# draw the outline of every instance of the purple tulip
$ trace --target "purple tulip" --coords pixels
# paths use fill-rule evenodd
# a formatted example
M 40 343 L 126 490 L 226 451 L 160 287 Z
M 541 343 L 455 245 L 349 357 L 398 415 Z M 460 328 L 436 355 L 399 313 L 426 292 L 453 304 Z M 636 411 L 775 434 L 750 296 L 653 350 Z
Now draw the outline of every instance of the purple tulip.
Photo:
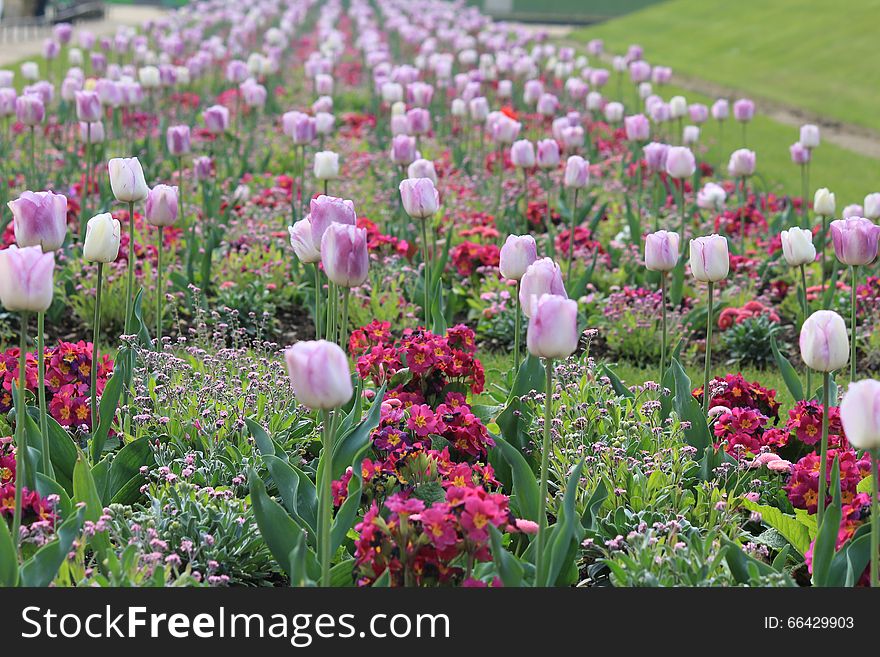
M 430 113 L 427 109 L 419 108 L 411 108 L 406 114 L 408 132 L 412 135 L 422 135 L 428 133 L 431 124 Z
M 670 177 L 678 179 L 685 179 L 691 177 L 694 173 L 696 169 L 696 164 L 694 156 L 691 150 L 686 147 L 674 146 L 668 148 L 666 159 L 666 172 Z
M 98 144 L 103 143 L 105 139 L 105 135 L 103 123 L 99 121 L 91 123 L 80 122 L 79 125 L 80 138 L 83 143 L 88 144 Z
M 320 195 L 310 201 L 310 219 L 313 245 L 321 246 L 324 233 L 331 224 L 336 223 L 355 226 L 357 219 L 353 201 L 331 196 Z
M 536 163 L 536 159 L 534 147 L 531 141 L 525 139 L 521 139 L 513 143 L 510 150 L 510 154 L 511 160 L 514 166 L 525 169 L 529 169 L 534 167 Z
M 17 95 L 15 89 L 3 87 L 5 88 L 0 88 L 0 117 L 12 116 L 16 111 L 16 101 Z
M 650 172 L 657 173 L 664 172 L 666 168 L 666 161 L 669 148 L 667 144 L 656 142 L 652 142 L 642 148 L 647 168 Z
M 803 165 L 809 162 L 811 158 L 811 151 L 800 143 L 802 142 L 796 142 L 790 146 L 790 156 L 793 163 L 799 165 Z
M 324 340 L 299 342 L 285 351 L 285 360 L 294 394 L 299 402 L 314 410 L 329 410 L 342 406 L 350 400 L 353 394 L 350 370 L 346 354 L 338 345 Z
M 186 124 L 167 127 L 166 138 L 166 142 L 169 153 L 173 156 L 179 157 L 190 152 L 191 148 L 190 137 L 190 128 Z
M 636 84 L 646 81 L 650 79 L 651 69 L 650 65 L 646 62 L 642 60 L 632 61 L 629 67 L 629 70 L 631 81 Z
M 558 110 L 559 102 L 555 95 L 548 93 L 543 93 L 538 100 L 537 105 L 537 112 L 542 115 L 547 117 L 554 116 Z
M 647 270 L 666 272 L 672 271 L 678 264 L 680 237 L 676 232 L 661 230 L 647 235 L 645 245 L 645 261 Z
M 76 110 L 78 120 L 84 122 L 96 122 L 101 120 L 102 114 L 101 102 L 97 93 L 93 91 L 76 91 L 75 96 Z
M 711 108 L 712 117 L 718 121 L 726 120 L 729 116 L 730 109 L 728 101 L 725 99 L 718 99 L 713 104 Z
M 500 250 L 499 270 L 504 278 L 517 281 L 521 280 L 529 266 L 537 260 L 537 248 L 535 239 L 530 235 L 509 235 Z
M 729 271 L 730 261 L 727 240 L 724 236 L 714 234 L 696 238 L 690 241 L 690 264 L 692 275 L 696 280 L 704 282 L 717 282 L 725 278 Z
M 0 302 L 8 311 L 19 312 L 45 312 L 51 304 L 53 293 L 54 252 L 43 252 L 39 246 L 21 248 L 13 245 L 0 252 Z
M 439 194 L 430 178 L 409 178 L 402 181 L 399 186 L 403 206 L 408 215 L 413 218 L 424 219 L 434 215 L 439 210 Z
M 352 225 L 337 223 L 331 223 L 327 228 L 321 240 L 321 261 L 329 280 L 335 284 L 347 288 L 357 287 L 367 280 L 369 265 L 369 259 L 366 230 Z
M 33 127 L 42 123 L 45 117 L 45 107 L 41 99 L 35 95 L 22 95 L 15 99 L 15 111 L 17 120 L 24 125 Z
M 193 159 L 193 172 L 196 181 L 200 182 L 212 179 L 213 175 L 213 161 L 211 157 L 207 156 L 200 156 Z
M 703 104 L 696 103 L 688 105 L 688 113 L 692 122 L 698 125 L 708 121 L 709 109 Z
M 880 227 L 869 220 L 861 217 L 850 218 L 832 221 L 830 225 L 830 230 L 836 256 L 842 264 L 854 266 L 867 265 L 874 261 L 878 253 L 878 239 L 880 239 Z
M 650 136 L 650 125 L 648 119 L 642 114 L 637 114 L 628 116 L 624 119 L 624 125 L 627 139 L 630 141 L 646 141 Z
M 230 112 L 224 105 L 214 105 L 207 108 L 203 111 L 203 117 L 206 128 L 211 134 L 221 134 L 228 130 L 230 123 Z
M 169 226 L 174 224 L 178 217 L 178 187 L 159 184 L 150 190 L 147 196 L 145 206 L 145 215 L 147 223 L 154 226 Z
M 321 254 L 319 249 L 315 245 L 312 238 L 312 234 L 311 221 L 309 215 L 307 217 L 294 223 L 293 225 L 288 227 L 290 242 L 295 254 L 300 261 L 306 264 L 315 263 L 321 261 Z
M 530 317 L 533 298 L 538 298 L 544 294 L 553 294 L 568 298 L 564 285 L 560 267 L 550 258 L 545 257 L 534 262 L 527 268 L 521 279 L 520 290 L 520 303 L 524 313 Z
M 849 342 L 846 325 L 842 317 L 834 311 L 824 310 L 819 310 L 810 315 L 803 324 L 800 332 L 799 341 L 800 350 L 802 359 L 807 366 L 816 371 L 823 372 L 831 372 L 842 368 L 847 362 L 849 358 Z
M 539 297 L 532 297 L 532 306 L 528 315 L 530 317 L 527 335 L 527 348 L 533 356 L 545 358 L 566 358 L 576 351 L 579 339 L 577 302 L 562 296 L 551 294 L 544 294 Z
M 417 159 L 417 143 L 415 137 L 407 135 L 397 135 L 392 139 L 391 154 L 391 160 L 394 164 L 407 166 Z
M 755 103 L 749 99 L 739 99 L 734 103 L 733 112 L 735 120 L 742 122 L 750 122 L 754 116 L 755 110 Z
M 579 189 L 584 187 L 588 184 L 590 176 L 590 164 L 582 157 L 576 155 L 572 155 L 567 159 L 563 181 L 564 187 Z
M 48 191 L 35 192 L 25 191 L 17 200 L 11 201 L 7 204 L 13 215 L 14 231 L 16 242 L 19 247 L 40 246 L 44 252 L 55 251 L 63 245 L 67 232 L 67 200 L 65 196 Z

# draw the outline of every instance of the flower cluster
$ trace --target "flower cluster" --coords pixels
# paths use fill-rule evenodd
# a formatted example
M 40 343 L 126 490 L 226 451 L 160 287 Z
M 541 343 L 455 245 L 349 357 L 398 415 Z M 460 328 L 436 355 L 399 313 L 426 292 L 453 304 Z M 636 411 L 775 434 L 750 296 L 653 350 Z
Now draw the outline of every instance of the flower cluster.
M 828 484 L 826 504 L 830 503 L 832 493 L 830 484 L 834 458 L 838 459 L 840 475 L 841 499 L 843 504 L 851 504 L 856 497 L 858 483 L 871 473 L 869 456 L 859 457 L 855 451 L 847 448 L 830 448 L 828 452 L 825 475 Z M 803 509 L 815 514 L 818 506 L 818 494 L 820 471 L 820 456 L 813 451 L 793 465 L 791 472 L 791 477 L 785 488 L 790 502 L 796 508 Z
M 735 324 L 740 324 L 748 319 L 766 316 L 771 322 L 780 323 L 780 318 L 773 308 L 756 300 L 752 300 L 739 308 L 729 307 L 725 308 L 720 314 L 718 321 L 718 326 L 723 332 Z
M 16 479 L 15 452 L 12 437 L 5 437 L 0 440 L 0 522 L 4 522 L 13 517 L 15 507 Z M 24 523 L 47 523 L 48 527 L 53 527 L 56 519 L 53 500 L 42 497 L 38 492 L 29 490 L 25 486 L 23 490 L 22 503 L 22 517 Z
M 382 233 L 378 226 L 372 221 L 364 217 L 357 218 L 357 226 L 366 230 L 367 234 L 367 242 L 368 250 L 372 253 L 382 252 L 383 249 L 387 249 L 389 255 L 394 254 L 410 259 L 416 253 L 416 245 L 406 240 Z
M 585 226 L 579 225 L 574 228 L 573 238 L 574 242 L 573 247 L 573 255 L 577 257 L 589 260 L 592 259 L 594 253 L 604 254 L 605 251 L 600 242 L 594 239 L 591 231 Z M 572 233 L 570 229 L 564 229 L 556 236 L 555 243 L 556 252 L 562 254 L 568 254 L 572 237 Z
M 450 252 L 450 262 L 460 276 L 469 277 L 483 267 L 498 267 L 501 249 L 495 244 L 481 244 L 470 241 L 465 241 L 452 248 Z
M 757 382 L 747 381 L 742 375 L 737 373 L 714 378 L 710 383 L 711 398 L 709 408 L 720 406 L 730 409 L 741 407 L 755 409 L 768 418 L 772 419 L 774 424 L 778 421 L 780 404 L 776 399 L 776 390 L 764 388 Z M 694 396 L 702 402 L 703 391 L 700 386 L 693 391 Z
M 55 347 L 47 348 L 45 352 L 45 380 L 49 413 L 63 427 L 91 425 L 89 401 L 92 360 L 92 344 L 82 341 L 71 343 L 62 341 Z M 18 368 L 19 348 L 11 348 L 0 355 L 0 412 L 7 413 L 12 407 L 12 383 L 18 379 Z M 27 353 L 26 358 L 26 388 L 36 394 L 38 382 L 37 358 L 35 353 Z M 100 394 L 113 370 L 113 361 L 104 353 L 97 374 L 97 387 Z
M 852 497 L 851 501 L 842 505 L 841 521 L 835 546 L 835 550 L 840 550 L 854 535 L 857 530 L 869 517 L 871 498 L 867 493 L 858 493 Z M 815 540 L 804 555 L 808 570 L 812 575 L 813 569 L 813 557 L 815 545 Z M 868 586 L 870 577 L 870 570 L 867 566 L 856 584 L 860 586 Z

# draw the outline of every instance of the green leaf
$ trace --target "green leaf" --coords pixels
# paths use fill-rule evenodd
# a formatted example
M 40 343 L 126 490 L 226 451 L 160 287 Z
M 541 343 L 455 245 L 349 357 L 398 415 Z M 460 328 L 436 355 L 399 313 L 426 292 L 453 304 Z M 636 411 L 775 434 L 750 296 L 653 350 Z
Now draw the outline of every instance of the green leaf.
M 119 401 L 124 385 L 124 381 L 127 377 L 127 367 L 125 357 L 120 358 L 121 352 L 116 358 L 114 373 L 106 383 L 99 404 L 99 422 L 91 440 L 90 451 L 92 462 L 97 463 L 101 456 L 115 416 Z
M 62 516 L 67 517 L 71 511 L 73 507 L 69 496 L 65 489 L 56 481 L 41 473 L 37 473 L 36 478 L 36 483 L 37 491 L 43 498 L 53 494 L 58 495 L 59 499 L 59 507 Z
M 511 496 L 522 517 L 535 522 L 539 522 L 540 502 L 539 485 L 532 469 L 521 453 L 501 437 L 497 437 L 495 448 L 511 467 L 513 481 Z
M 126 444 L 112 456 L 109 466 L 107 484 L 103 494 L 104 499 L 113 499 L 122 488 L 126 486 L 133 477 L 139 476 L 141 467 L 152 465 L 155 461 L 154 454 L 148 437 L 144 437 Z
M 270 551 L 276 560 L 289 576 L 293 577 L 291 562 L 291 555 L 299 542 L 305 540 L 304 532 L 287 513 L 284 508 L 268 496 L 264 484 L 255 471 L 251 470 L 248 478 L 254 514 L 259 529 Z
M 5 519 L 0 519 L 0 587 L 14 587 L 18 584 L 19 576 L 19 567 L 15 544 L 12 538 L 11 532 Z
M 795 517 L 785 514 L 779 509 L 772 506 L 758 504 L 747 499 L 743 499 L 743 504 L 747 509 L 761 514 L 763 523 L 779 532 L 802 556 L 808 551 L 812 541 L 808 527 Z
M 245 423 L 249 430 L 262 456 L 275 455 L 275 450 L 274 445 L 270 437 L 260 424 L 250 418 L 246 418 Z
M 860 480 L 857 486 L 857 493 L 871 493 L 873 484 L 873 475 L 868 475 L 868 476 Z
M 383 386 L 376 394 L 374 401 L 366 417 L 352 430 L 340 439 L 336 439 L 333 454 L 333 480 L 339 479 L 349 465 L 353 465 L 356 458 L 363 454 L 370 444 L 370 434 L 378 425 L 381 418 L 381 402 L 384 397 L 385 387 Z
M 490 523 L 489 526 L 491 549 L 492 556 L 497 572 L 505 587 L 511 588 L 521 586 L 523 578 L 524 570 L 523 566 L 516 556 L 507 551 L 502 544 L 502 534 L 495 526 Z
M 549 557 L 547 573 L 543 585 L 552 586 L 557 583 L 557 579 L 561 572 L 570 565 L 576 554 L 583 532 L 580 520 L 575 510 L 575 502 L 585 461 L 583 458 L 574 468 L 568 479 L 552 537 L 548 542 Z
M 599 480 L 593 493 L 587 503 L 581 518 L 582 525 L 588 530 L 595 529 L 598 515 L 602 505 L 608 496 L 608 492 L 604 480 Z
M 333 519 L 331 530 L 331 552 L 335 553 L 337 549 L 344 541 L 348 533 L 354 526 L 360 508 L 362 487 L 362 472 L 359 464 L 353 467 L 353 475 L 349 481 L 347 497 L 340 507 Z
M 692 395 L 691 382 L 678 360 L 672 359 L 673 378 L 675 382 L 675 391 L 673 401 L 673 408 L 681 420 L 689 422 L 690 426 L 684 431 L 685 438 L 689 445 L 697 449 L 695 460 L 702 460 L 703 453 L 712 443 L 707 421 L 701 406 Z
M 379 577 L 377 577 L 374 581 L 372 585 L 373 588 L 383 588 L 391 586 L 390 575 L 390 571 L 386 568 Z
M 334 565 L 331 569 L 330 578 L 331 576 L 331 582 L 330 586 L 334 588 L 355 587 L 353 572 L 355 563 L 353 558 L 348 558 Z
M 72 480 L 74 467 L 76 462 L 77 452 L 76 447 L 70 435 L 51 416 L 47 416 L 47 425 L 50 448 L 50 457 L 52 462 L 56 480 L 69 494 L 73 494 Z M 32 427 L 35 434 L 29 437 L 29 443 L 34 446 L 42 446 L 41 437 L 37 423 L 39 416 L 39 408 L 29 408 L 28 412 L 34 422 L 25 423 L 28 427 Z
M 804 393 L 801 381 L 794 368 L 785 356 L 782 355 L 778 347 L 775 336 L 771 336 L 771 348 L 776 362 L 787 388 L 795 401 L 800 401 L 804 399 Z
M 610 381 L 612 387 L 617 394 L 621 397 L 629 399 L 634 398 L 634 394 L 619 378 L 607 364 L 603 364 L 600 369 L 600 375 L 606 376 Z
M 289 568 L 285 570 L 289 573 L 291 587 L 299 587 L 314 586 L 316 573 L 317 563 L 310 563 L 315 560 L 314 553 L 307 547 L 306 540 L 305 531 L 300 529 L 294 540 L 294 546 L 289 554 Z
M 317 519 L 317 497 L 315 485 L 307 475 L 295 467 L 273 455 L 264 455 L 263 460 L 277 487 L 284 506 L 297 523 L 307 529 L 310 543 L 314 543 L 316 535 Z
M 97 524 L 103 512 L 104 506 L 87 459 L 82 452 L 78 450 L 78 458 L 74 470 L 73 483 L 74 493 L 73 500 L 78 503 L 82 502 L 86 505 L 84 519 Z M 88 541 L 99 556 L 99 564 L 103 560 L 105 553 L 110 547 L 109 538 L 105 532 L 96 532 Z
M 834 586 L 831 574 L 832 565 L 842 517 L 839 463 L 836 456 L 832 466 L 832 479 L 831 483 L 832 497 L 832 503 L 825 508 L 822 523 L 819 527 L 818 534 L 814 544 L 813 559 L 813 585 L 821 587 Z
M 749 584 L 752 579 L 750 570 L 755 570 L 758 574 L 768 575 L 776 572 L 773 567 L 746 554 L 739 545 L 728 538 L 722 535 L 724 555 L 734 579 L 741 584 Z

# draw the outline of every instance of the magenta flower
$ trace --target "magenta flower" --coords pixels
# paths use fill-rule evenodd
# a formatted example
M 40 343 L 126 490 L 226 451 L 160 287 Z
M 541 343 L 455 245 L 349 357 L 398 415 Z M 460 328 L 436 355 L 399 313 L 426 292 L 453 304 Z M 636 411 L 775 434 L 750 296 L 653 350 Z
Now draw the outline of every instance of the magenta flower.
M 44 252 L 55 251 L 63 245 L 67 231 L 67 200 L 65 196 L 48 191 L 34 192 L 26 191 L 16 200 L 7 203 L 12 213 L 16 243 L 20 247 L 40 246 Z

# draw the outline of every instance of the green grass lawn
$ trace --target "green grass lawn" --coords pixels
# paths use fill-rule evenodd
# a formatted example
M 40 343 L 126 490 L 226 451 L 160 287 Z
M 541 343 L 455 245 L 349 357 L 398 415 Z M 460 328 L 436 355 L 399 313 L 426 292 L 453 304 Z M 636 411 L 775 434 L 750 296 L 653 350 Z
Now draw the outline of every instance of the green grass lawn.
M 876 91 L 880 85 L 880 69 L 877 65 L 877 20 L 880 15 L 880 0 L 848 0 L 842 3 L 825 0 L 738 0 L 732 3 L 713 0 L 668 0 L 606 23 L 577 30 L 580 39 L 604 38 L 607 50 L 622 51 L 633 42 L 644 46 L 646 59 L 652 63 L 662 63 L 683 74 L 712 81 L 770 99 L 805 108 L 822 116 L 873 128 L 878 128 Z

